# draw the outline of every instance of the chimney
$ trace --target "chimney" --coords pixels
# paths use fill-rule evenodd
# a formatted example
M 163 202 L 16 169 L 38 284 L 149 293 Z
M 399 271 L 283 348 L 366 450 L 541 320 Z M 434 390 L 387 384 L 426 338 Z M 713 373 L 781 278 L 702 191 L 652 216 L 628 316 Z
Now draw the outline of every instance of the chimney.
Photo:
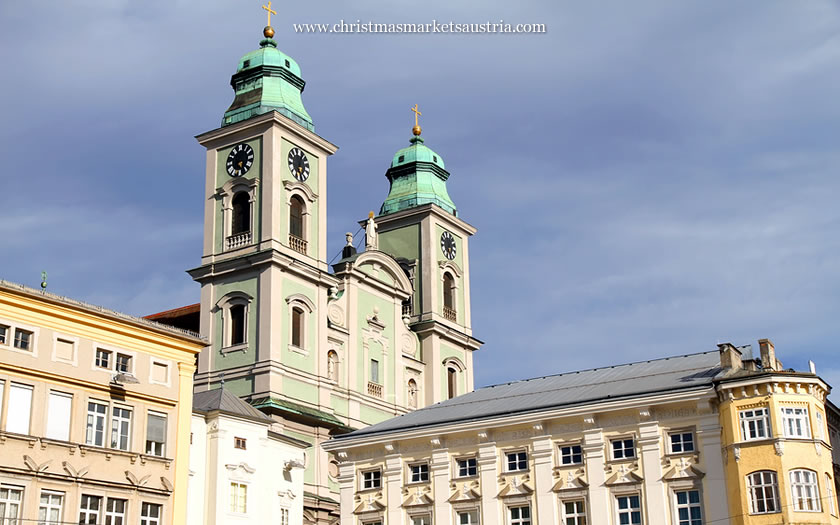
M 774 345 L 770 340 L 765 338 L 758 341 L 760 348 L 761 361 L 763 369 L 768 370 L 779 370 L 780 366 L 776 359 L 775 354 Z
M 740 370 L 742 367 L 741 352 L 735 346 L 730 343 L 718 344 L 720 355 L 721 366 L 725 368 Z

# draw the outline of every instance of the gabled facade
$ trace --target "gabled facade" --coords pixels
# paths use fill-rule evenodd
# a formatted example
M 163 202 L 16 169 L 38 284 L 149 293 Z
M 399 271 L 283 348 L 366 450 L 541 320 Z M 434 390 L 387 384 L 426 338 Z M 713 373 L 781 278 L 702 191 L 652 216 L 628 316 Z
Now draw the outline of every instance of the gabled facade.
M 140 523 L 147 525 L 183 523 L 186 518 L 190 421 L 195 357 L 207 342 L 191 333 L 33 289 L 0 281 L 0 523 Z

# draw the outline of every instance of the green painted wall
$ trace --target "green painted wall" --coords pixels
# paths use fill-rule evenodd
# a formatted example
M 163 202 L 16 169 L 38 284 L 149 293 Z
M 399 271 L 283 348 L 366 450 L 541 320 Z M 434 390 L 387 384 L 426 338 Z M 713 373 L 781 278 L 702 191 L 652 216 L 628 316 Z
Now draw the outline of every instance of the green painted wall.
M 357 363 L 357 383 L 355 387 L 358 392 L 366 393 L 370 367 L 370 358 L 379 361 L 380 373 L 380 384 L 386 387 L 383 391 L 383 399 L 393 399 L 393 391 L 395 379 L 394 359 L 395 338 L 394 323 L 395 305 L 361 288 L 358 294 L 358 316 L 356 320 L 358 342 L 359 348 L 363 348 L 365 342 L 364 335 L 361 329 L 369 327 L 367 317 L 373 315 L 374 307 L 379 309 L 378 316 L 385 326 L 383 337 L 387 339 L 388 353 L 386 358 L 384 354 L 385 350 L 381 344 L 371 339 L 368 343 L 369 349 L 367 359 L 359 359 Z
M 241 397 L 247 396 L 253 393 L 254 389 L 254 377 L 246 377 L 230 380 L 226 380 L 224 386 L 225 389 L 238 396 Z
M 357 267 L 360 271 L 390 286 L 394 286 L 396 282 L 394 278 L 386 271 L 381 269 L 377 271 L 374 268 L 372 264 L 364 264 Z
M 217 355 L 215 369 L 220 370 L 254 363 L 256 359 L 256 350 L 258 342 L 258 331 L 257 312 L 259 307 L 257 294 L 258 284 L 258 279 L 255 274 L 247 275 L 239 275 L 234 279 L 217 281 L 214 287 L 215 294 L 213 308 L 227 294 L 234 291 L 242 292 L 251 296 L 252 300 L 248 307 L 246 324 L 247 328 L 246 338 L 248 345 L 248 352 L 233 352 L 226 355 L 220 353 L 225 341 L 223 312 L 220 308 L 214 313 L 215 319 L 215 329 L 212 341 L 214 350 Z
M 310 175 L 304 182 L 315 194 L 319 193 L 321 182 L 318 176 L 320 159 L 300 145 L 283 140 L 281 146 L 280 159 L 282 179 L 297 183 L 300 182 L 292 174 L 288 168 L 288 156 L 291 149 L 298 148 L 304 151 L 309 161 L 310 169 Z M 308 228 L 306 232 L 307 250 L 307 255 L 317 259 L 323 259 L 318 241 L 318 233 L 321 227 L 319 220 L 319 208 L 320 202 L 317 198 L 314 204 L 305 199 L 308 216 L 307 222 Z M 288 222 L 289 208 L 285 201 L 277 204 L 282 205 L 284 211 L 280 215 L 283 219 L 281 225 L 281 244 L 288 244 L 289 226 Z
M 375 408 L 364 405 L 360 405 L 360 419 L 366 423 L 371 424 L 378 423 L 391 418 L 393 414 L 381 411 Z
M 443 367 L 442 362 L 450 358 L 457 358 L 461 363 L 466 364 L 466 350 L 444 344 L 440 344 L 440 363 L 436 365 Z M 467 391 L 466 373 L 458 373 L 458 382 L 457 389 L 458 395 L 466 393 Z M 446 399 L 448 394 L 447 370 L 443 370 L 440 395 L 442 399 Z
M 349 400 L 335 396 L 331 396 L 331 400 L 330 405 L 338 416 L 342 416 L 349 417 Z
M 418 264 L 415 269 L 413 303 L 413 310 L 418 313 L 422 311 L 422 295 L 420 292 L 422 284 L 422 274 L 419 262 L 421 259 L 422 248 L 421 237 L 421 229 L 419 224 L 413 224 L 394 230 L 383 233 L 379 235 L 379 249 L 384 252 L 396 257 L 402 257 L 411 260 L 417 260 Z
M 282 333 L 281 339 L 282 343 L 281 355 L 284 363 L 289 366 L 312 373 L 316 372 L 316 364 L 315 354 L 318 350 L 317 332 L 318 312 L 306 313 L 305 318 L 305 332 L 304 341 L 305 349 L 309 355 L 304 355 L 289 348 L 291 340 L 291 307 L 285 300 L 292 295 L 299 294 L 306 296 L 317 307 L 317 290 L 290 278 L 285 278 L 282 283 L 282 304 L 283 312 L 281 325 Z
M 313 484 L 316 482 L 316 477 L 315 466 L 316 462 L 312 460 L 312 455 L 317 452 L 314 446 L 310 446 L 305 452 L 309 459 L 308 464 L 305 469 L 304 476 L 304 483 Z M 314 443 L 313 436 L 289 430 L 284 430 L 283 434 L 289 437 L 303 441 L 312 444 Z
M 262 136 L 244 142 L 254 150 L 254 163 L 248 172 L 241 178 L 249 180 L 262 179 Z M 216 188 L 219 188 L 231 180 L 226 170 L 226 160 L 236 143 L 216 151 L 217 159 Z M 216 200 L 214 251 L 218 253 L 224 251 L 224 226 L 223 201 Z M 261 232 L 259 219 L 261 215 L 261 193 L 258 186 L 252 216 L 254 222 L 251 226 L 252 239 L 259 239 Z
M 318 404 L 318 393 L 317 386 L 300 381 L 287 376 L 283 378 L 283 394 L 295 400 L 308 402 L 314 404 Z

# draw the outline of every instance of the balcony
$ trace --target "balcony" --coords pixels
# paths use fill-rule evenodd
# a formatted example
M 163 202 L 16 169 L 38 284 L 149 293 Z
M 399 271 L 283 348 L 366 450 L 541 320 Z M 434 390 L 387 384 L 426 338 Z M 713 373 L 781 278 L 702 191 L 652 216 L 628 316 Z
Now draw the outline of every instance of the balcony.
M 382 398 L 382 394 L 383 388 L 381 384 L 375 383 L 369 381 L 367 385 L 367 394 L 373 397 Z
M 298 252 L 302 254 L 306 255 L 307 251 L 307 241 L 303 239 L 292 234 L 289 234 L 289 247 Z
M 246 246 L 251 243 L 251 231 L 240 233 L 227 237 L 226 242 L 226 249 L 231 250 Z
M 443 312 L 444 318 L 448 320 L 453 322 L 457 322 L 457 313 L 455 309 L 451 307 L 443 305 Z
M 409 316 L 409 317 L 413 315 L 413 306 L 410 300 L 409 301 L 402 304 L 402 316 L 405 317 L 405 316 Z

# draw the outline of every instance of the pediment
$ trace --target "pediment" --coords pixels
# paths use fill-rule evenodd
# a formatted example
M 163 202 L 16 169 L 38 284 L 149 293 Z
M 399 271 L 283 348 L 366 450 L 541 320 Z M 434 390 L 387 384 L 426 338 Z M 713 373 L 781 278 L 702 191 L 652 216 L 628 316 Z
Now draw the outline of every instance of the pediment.
M 405 272 L 396 260 L 386 253 L 375 250 L 368 250 L 359 255 L 353 263 L 356 268 L 363 273 L 389 286 L 408 294 L 413 292 L 411 284 Z
M 704 477 L 705 473 L 685 458 L 682 458 L 678 461 L 671 461 L 671 468 L 664 474 L 663 479 L 669 481 L 688 479 L 700 479 Z
M 406 489 L 404 492 L 405 498 L 402 504 L 403 507 L 408 507 L 427 506 L 432 505 L 434 501 L 431 496 L 431 490 L 427 487 L 417 487 L 412 489 Z
M 643 478 L 630 468 L 625 465 L 623 465 L 615 470 L 612 475 L 607 478 L 605 484 L 609 486 L 627 484 L 637 484 L 642 482 Z
M 380 501 L 383 493 L 380 492 L 370 494 L 357 496 L 357 504 L 353 512 L 357 514 L 372 512 L 379 512 L 385 510 L 385 505 Z
M 552 491 L 557 492 L 571 490 L 584 490 L 588 488 L 588 484 L 584 477 L 583 473 L 578 471 L 569 471 L 564 475 L 560 476 L 559 478 L 552 488 Z
M 479 484 L 476 482 L 468 483 L 457 484 L 453 484 L 454 492 L 447 501 L 451 503 L 473 501 L 481 499 L 481 494 L 479 490 Z
M 514 476 L 505 480 L 503 488 L 499 492 L 497 497 L 529 496 L 534 492 L 533 488 L 527 483 L 527 476 Z

